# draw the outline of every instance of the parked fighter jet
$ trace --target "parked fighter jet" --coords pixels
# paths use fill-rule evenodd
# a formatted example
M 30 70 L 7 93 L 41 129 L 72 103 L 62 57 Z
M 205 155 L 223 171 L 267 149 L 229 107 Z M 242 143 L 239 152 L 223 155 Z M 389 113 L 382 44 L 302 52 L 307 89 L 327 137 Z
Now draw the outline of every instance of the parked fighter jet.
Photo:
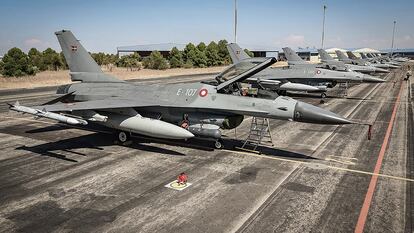
M 27 107 L 17 104 L 11 104 L 10 109 L 16 111 L 56 120 L 64 123 L 80 125 L 95 123 L 108 127 L 117 131 L 118 141 L 125 142 L 134 133 L 154 137 L 170 139 L 186 139 L 196 136 L 215 138 L 215 148 L 222 148 L 221 133 L 220 129 L 233 129 L 240 125 L 245 115 L 319 124 L 349 124 L 353 122 L 327 110 L 286 97 L 280 96 L 273 100 L 254 98 L 237 95 L 239 83 L 275 63 L 275 58 L 265 58 L 253 64 L 242 72 L 237 72 L 237 65 L 231 66 L 218 75 L 216 84 L 196 83 L 156 85 L 139 85 L 123 81 L 103 72 L 90 55 L 69 30 L 55 32 L 70 70 L 71 80 L 79 82 L 61 86 L 57 89 L 58 98 L 40 106 Z
M 384 82 L 384 80 L 365 74 L 348 69 L 344 69 L 346 70 L 333 70 L 326 74 L 328 76 L 337 77 L 341 77 L 349 78 L 349 80 L 347 80 L 343 78 L 339 79 L 340 82 L 360 82 L 375 83 L 379 83 Z M 322 64 L 312 64 L 305 61 L 296 54 L 292 49 L 288 48 L 283 48 L 283 50 L 288 61 L 289 66 L 290 65 L 297 65 L 313 67 L 320 68 L 327 68 L 320 65 Z
M 391 56 L 386 56 L 378 55 L 371 53 L 369 53 L 370 57 L 371 58 L 367 58 L 371 61 L 384 64 L 388 64 L 399 67 L 407 60 L 403 58 L 396 59 L 389 57 Z M 393 68 L 395 67 L 390 67 Z
M 338 50 L 335 51 L 338 57 L 338 60 L 348 64 L 361 65 L 371 66 L 384 69 L 388 69 L 391 68 L 390 65 L 386 64 L 382 64 L 378 62 L 374 61 L 367 60 L 356 57 L 357 56 L 350 58 L 352 57 L 347 57 L 344 53 Z
M 319 67 L 315 64 L 311 64 L 304 61 L 292 50 L 289 48 L 283 48 L 286 56 L 289 62 L 289 67 L 279 68 L 269 68 L 262 71 L 246 81 L 257 82 L 260 87 L 276 92 L 281 95 L 285 95 L 287 91 L 298 91 L 317 92 L 321 93 L 321 97 L 326 97 L 326 93 L 327 89 L 336 86 L 337 83 L 358 82 L 384 82 L 384 80 L 368 75 L 355 72 L 345 72 L 323 69 Z M 231 56 L 233 63 L 247 62 L 252 61 L 257 58 L 252 58 L 245 53 L 236 43 L 230 43 L 227 47 Z M 282 89 L 284 83 L 291 85 L 303 85 L 291 90 Z
M 371 53 L 370 52 L 372 59 L 368 60 L 370 61 L 370 63 L 382 65 L 385 67 L 385 66 L 389 66 L 387 67 L 390 68 L 394 69 L 399 67 L 401 65 L 399 64 L 395 64 L 392 62 L 390 62 L 383 58 L 375 54 Z M 350 51 L 347 51 L 347 54 L 350 59 L 354 60 L 358 60 L 359 58 L 354 54 Z
M 322 64 L 326 66 L 326 68 L 334 70 L 344 70 L 349 69 L 357 72 L 366 73 L 389 73 L 390 71 L 383 69 L 371 66 L 357 65 L 344 63 L 343 61 L 339 61 L 332 58 L 326 51 L 322 49 L 318 49 L 318 52 L 320 56 Z

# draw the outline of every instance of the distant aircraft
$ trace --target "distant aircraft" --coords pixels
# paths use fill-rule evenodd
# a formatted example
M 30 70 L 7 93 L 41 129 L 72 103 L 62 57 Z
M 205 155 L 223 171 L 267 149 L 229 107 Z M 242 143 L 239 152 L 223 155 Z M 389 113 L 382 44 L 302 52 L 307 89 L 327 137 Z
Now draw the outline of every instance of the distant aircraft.
M 354 55 L 350 57 L 348 57 L 342 52 L 338 50 L 337 50 L 335 51 L 338 57 L 338 60 L 348 64 L 361 65 L 371 66 L 384 69 L 389 69 L 393 67 L 388 64 L 383 64 L 379 62 L 373 60 L 363 59 L 359 58 Z
M 262 87 L 276 92 L 281 95 L 285 95 L 287 90 L 281 88 L 279 83 L 283 84 L 286 83 L 290 85 L 305 85 L 302 87 L 298 86 L 293 91 L 321 92 L 321 97 L 326 97 L 326 93 L 327 89 L 336 86 L 337 83 L 356 82 L 384 82 L 384 80 L 364 74 L 353 72 L 345 72 L 323 69 L 319 67 L 315 64 L 311 64 L 304 61 L 292 50 L 289 48 L 283 48 L 286 58 L 288 59 L 289 67 L 279 68 L 267 68 L 246 81 L 258 82 Z M 227 47 L 231 56 L 233 63 L 247 62 L 252 61 L 257 58 L 252 58 L 245 53 L 236 43 L 230 43 Z M 318 89 L 312 91 L 311 87 Z M 272 82 L 279 82 L 273 85 Z
M 320 56 L 322 64 L 326 66 L 327 68 L 335 70 L 344 70 L 349 69 L 353 71 L 364 73 L 389 73 L 390 71 L 383 69 L 371 66 L 362 65 L 358 65 L 349 63 L 347 63 L 333 59 L 326 51 L 322 49 L 318 49 L 318 52 Z
M 71 80 L 79 82 L 61 86 L 56 90 L 59 97 L 43 105 L 30 107 L 23 106 L 18 103 L 10 104 L 10 110 L 31 114 L 40 117 L 52 119 L 65 123 L 80 126 L 95 123 L 114 130 L 120 143 L 129 140 L 131 133 L 135 133 L 152 137 L 170 139 L 186 139 L 197 136 L 215 139 L 215 148 L 223 148 L 220 129 L 233 129 L 240 125 L 245 115 L 275 119 L 321 124 L 349 124 L 353 122 L 327 110 L 286 97 L 281 96 L 271 100 L 241 96 L 239 83 L 277 62 L 275 58 L 264 58 L 253 63 L 240 72 L 237 65 L 231 66 L 218 75 L 215 83 L 196 83 L 153 85 L 141 85 L 122 81 L 109 74 L 105 74 L 81 44 L 74 36 L 71 31 L 64 30 L 55 32 L 69 67 Z

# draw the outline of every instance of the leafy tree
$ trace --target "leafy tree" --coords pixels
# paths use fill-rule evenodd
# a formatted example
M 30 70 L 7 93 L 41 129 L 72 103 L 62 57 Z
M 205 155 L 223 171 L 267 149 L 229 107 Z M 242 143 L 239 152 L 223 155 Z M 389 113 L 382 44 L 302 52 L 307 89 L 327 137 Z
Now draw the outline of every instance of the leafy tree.
M 182 52 L 180 51 L 175 47 L 174 46 L 170 52 L 169 57 L 170 68 L 177 68 L 182 67 L 184 63 L 183 58 Z
M 169 68 L 169 66 L 168 62 L 162 55 L 159 51 L 153 51 L 150 55 L 150 56 L 144 59 L 143 64 L 145 68 L 151 69 L 155 69 L 164 70 Z
M 220 59 L 220 64 L 218 65 L 226 65 L 231 63 L 231 59 L 229 53 L 227 49 L 227 44 L 229 43 L 225 40 L 220 40 L 218 43 L 218 48 L 219 52 L 218 52 Z
M 4 68 L 4 63 L 1 59 L 0 61 L 0 74 L 3 72 Z
M 59 68 L 63 67 L 63 62 L 62 62 L 60 54 L 59 54 L 54 50 L 50 48 L 47 48 L 47 49 L 43 51 L 43 65 L 47 67 L 47 70 L 53 70 L 57 71 Z
M 132 54 L 131 54 L 123 56 L 119 59 L 115 56 L 108 56 L 107 60 L 108 64 L 110 63 L 114 63 L 119 67 L 124 67 L 128 68 L 132 71 L 135 69 L 133 68 L 140 70 L 141 68 L 142 67 L 140 62 L 141 58 L 139 54 L 138 53 L 134 53 Z
M 184 49 L 183 53 L 183 57 L 186 65 L 186 67 L 192 67 L 194 65 L 194 61 L 196 54 L 196 48 L 193 43 L 188 43 Z
M 204 42 L 201 42 L 197 45 L 197 49 L 202 52 L 204 52 L 206 50 L 206 46 Z
M 218 45 L 213 41 L 212 40 L 206 48 L 205 53 L 207 60 L 207 66 L 216 66 L 220 64 L 220 59 Z
M 244 50 L 248 56 L 249 54 L 250 57 L 254 57 L 254 56 L 253 52 L 249 51 L 248 49 L 244 49 Z
M 102 52 L 98 52 L 100 53 L 92 53 L 91 55 L 92 57 L 99 66 L 103 65 L 103 64 L 105 60 L 105 54 Z
M 5 76 L 13 76 L 17 77 L 27 75 L 34 75 L 36 72 L 36 70 L 31 64 L 28 56 L 18 48 L 11 48 L 3 58 L 2 61 L 4 63 L 2 73 Z
M 202 68 L 207 67 L 207 60 L 208 60 L 204 52 L 203 52 L 198 49 L 196 49 L 195 52 L 195 56 L 193 60 L 193 63 L 195 67 L 199 67 Z
M 47 69 L 46 68 L 43 63 L 43 58 L 42 53 L 35 48 L 31 48 L 28 53 L 28 55 L 32 65 L 37 67 L 37 68 L 42 71 Z
M 202 52 L 196 47 L 192 43 L 188 43 L 190 44 L 187 44 L 183 52 L 184 56 L 185 63 L 184 67 L 188 68 L 193 67 L 206 67 L 207 65 L 207 58 L 204 52 Z M 200 47 L 205 50 L 205 45 L 203 42 L 204 46 L 202 44 Z

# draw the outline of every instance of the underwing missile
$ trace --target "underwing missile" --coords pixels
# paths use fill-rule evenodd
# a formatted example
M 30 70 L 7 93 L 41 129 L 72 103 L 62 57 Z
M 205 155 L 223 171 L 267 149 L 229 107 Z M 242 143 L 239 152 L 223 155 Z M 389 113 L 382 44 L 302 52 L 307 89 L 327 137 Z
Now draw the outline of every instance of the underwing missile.
M 37 109 L 32 108 L 20 105 L 18 101 L 14 104 L 9 104 L 11 110 L 15 111 L 29 114 L 33 115 L 37 117 L 41 117 L 50 119 L 69 124 L 76 125 L 88 125 L 87 121 L 81 119 L 70 117 L 63 115 L 55 113 Z

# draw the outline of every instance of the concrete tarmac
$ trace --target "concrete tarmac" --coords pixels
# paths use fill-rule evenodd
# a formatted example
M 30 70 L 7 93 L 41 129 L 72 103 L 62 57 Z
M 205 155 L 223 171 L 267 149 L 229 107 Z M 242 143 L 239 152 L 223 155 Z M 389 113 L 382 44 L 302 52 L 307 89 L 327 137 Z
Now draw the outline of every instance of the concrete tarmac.
M 373 125 L 371 140 L 367 140 L 368 126 L 362 125 L 329 126 L 270 120 L 274 147 L 261 147 L 261 155 L 233 149 L 242 144 L 248 133 L 251 118 L 246 118 L 235 134 L 234 130 L 225 131 L 225 150 L 214 150 L 211 141 L 195 140 L 177 142 L 135 137 L 132 143 L 120 146 L 107 134 L 76 129 L 45 119 L 36 120 L 30 116 L 8 111 L 4 103 L 18 100 L 25 105 L 35 105 L 52 99 L 52 89 L 0 92 L 0 232 L 352 232 L 361 218 L 361 209 L 368 209 L 363 228 L 364 232 L 412 232 L 413 181 L 413 120 L 411 82 L 401 81 L 404 71 L 396 70 L 385 77 L 388 82 L 380 84 L 359 84 L 351 87 L 346 98 L 328 97 L 325 104 L 319 104 L 319 99 L 303 95 L 294 95 L 298 99 L 320 106 L 359 122 Z M 192 185 L 180 192 L 163 186 L 175 179 L 180 172 L 186 172 Z M 184 77 L 151 80 L 147 83 L 174 82 L 178 83 L 206 79 L 212 76 L 199 76 L 195 79 Z M 381 163 L 379 173 L 373 174 L 389 127 L 392 127 Z M 366 201 L 373 177 L 377 178 L 368 207 Z M 337 96 L 340 90 L 334 89 L 329 96 Z M 390 126 L 393 111 L 396 117 Z

